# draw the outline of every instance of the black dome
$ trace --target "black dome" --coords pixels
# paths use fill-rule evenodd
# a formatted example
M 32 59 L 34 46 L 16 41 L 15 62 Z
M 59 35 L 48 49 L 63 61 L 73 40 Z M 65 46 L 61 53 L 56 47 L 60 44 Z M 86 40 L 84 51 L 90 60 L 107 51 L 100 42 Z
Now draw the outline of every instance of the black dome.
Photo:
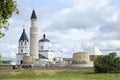
M 51 42 L 47 39 L 42 39 L 40 40 L 38 41 L 40 42 Z
M 43 36 L 43 39 L 40 39 L 39 42 L 51 42 L 49 40 L 45 38 L 45 33 Z
M 19 41 L 24 40 L 22 41 L 27 40 L 28 42 L 28 38 L 25 32 L 25 29 L 23 29 L 23 32 L 19 40 Z

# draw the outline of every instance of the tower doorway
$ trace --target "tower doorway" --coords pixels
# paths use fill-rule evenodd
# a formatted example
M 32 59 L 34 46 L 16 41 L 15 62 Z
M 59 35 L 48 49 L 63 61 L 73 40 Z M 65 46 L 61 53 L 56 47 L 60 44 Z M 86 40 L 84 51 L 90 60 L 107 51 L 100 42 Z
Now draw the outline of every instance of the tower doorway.
M 21 60 L 20 63 L 21 66 L 23 64 L 23 60 Z

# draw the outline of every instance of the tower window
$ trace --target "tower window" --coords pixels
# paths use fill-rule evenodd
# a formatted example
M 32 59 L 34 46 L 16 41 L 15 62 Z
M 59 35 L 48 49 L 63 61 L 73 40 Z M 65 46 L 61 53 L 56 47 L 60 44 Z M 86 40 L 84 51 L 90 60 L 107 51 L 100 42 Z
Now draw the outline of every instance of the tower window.
M 27 44 L 26 40 L 25 42 L 25 46 Z
M 21 49 L 21 52 L 23 52 L 23 49 Z

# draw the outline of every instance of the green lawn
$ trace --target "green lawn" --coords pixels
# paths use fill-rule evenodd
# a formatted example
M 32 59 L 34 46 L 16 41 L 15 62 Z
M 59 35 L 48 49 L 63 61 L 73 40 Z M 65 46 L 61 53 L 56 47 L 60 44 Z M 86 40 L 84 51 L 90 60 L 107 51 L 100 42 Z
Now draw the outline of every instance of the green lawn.
M 94 73 L 92 68 L 64 68 L 52 67 L 48 67 L 44 68 L 38 67 L 40 68 L 24 69 L 11 70 L 7 69 L 5 70 L 1 69 L 0 72 L 0 80 L 120 80 L 120 74 L 95 74 Z

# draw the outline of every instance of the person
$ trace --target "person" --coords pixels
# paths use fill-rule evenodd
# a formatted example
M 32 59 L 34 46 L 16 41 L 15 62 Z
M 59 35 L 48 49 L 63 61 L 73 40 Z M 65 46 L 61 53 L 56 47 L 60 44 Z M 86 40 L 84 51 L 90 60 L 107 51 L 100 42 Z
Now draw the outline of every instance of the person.
M 13 64 L 12 69 L 17 69 L 17 67 L 18 66 L 14 65 Z

